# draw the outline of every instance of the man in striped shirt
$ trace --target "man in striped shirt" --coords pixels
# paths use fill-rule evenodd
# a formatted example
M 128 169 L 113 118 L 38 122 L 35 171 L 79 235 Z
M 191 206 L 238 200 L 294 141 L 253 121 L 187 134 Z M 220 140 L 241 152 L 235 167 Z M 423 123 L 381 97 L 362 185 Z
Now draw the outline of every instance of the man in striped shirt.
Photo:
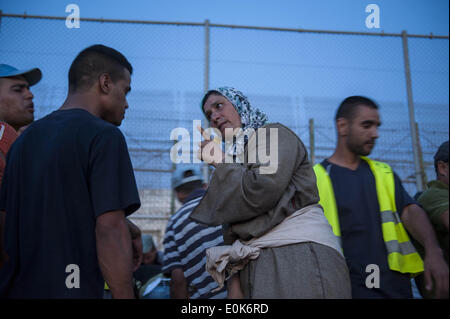
M 205 269 L 206 259 L 206 249 L 223 244 L 222 227 L 209 227 L 197 223 L 189 219 L 189 215 L 198 204 L 205 193 L 205 185 L 199 168 L 195 166 L 185 166 L 174 171 L 172 178 L 172 184 L 178 199 L 183 205 L 169 220 L 163 243 L 164 247 L 164 252 L 162 272 L 170 276 L 171 280 L 170 294 L 171 298 L 184 299 L 193 299 L 226 298 L 227 294 L 225 288 L 218 291 L 212 292 L 218 285 Z

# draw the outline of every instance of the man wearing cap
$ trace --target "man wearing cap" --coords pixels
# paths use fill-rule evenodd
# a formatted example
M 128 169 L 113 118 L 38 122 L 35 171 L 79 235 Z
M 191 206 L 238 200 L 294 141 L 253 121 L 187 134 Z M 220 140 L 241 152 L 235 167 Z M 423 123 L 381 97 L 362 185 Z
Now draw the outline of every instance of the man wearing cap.
M 177 168 L 172 177 L 172 187 L 176 193 L 177 198 L 183 205 L 170 219 L 167 226 L 163 242 L 164 248 L 163 265 L 162 272 L 171 277 L 171 298 L 184 299 L 195 299 L 226 298 L 226 292 L 225 288 L 213 292 L 218 286 L 217 284 L 205 269 L 206 259 L 206 248 L 223 245 L 223 235 L 221 227 L 209 227 L 197 223 L 189 219 L 189 215 L 200 202 L 205 193 L 202 175 L 199 168 L 194 165 L 181 168 Z
M 143 255 L 142 262 L 139 268 L 134 273 L 134 278 L 144 284 L 150 279 L 161 272 L 162 262 L 162 252 L 157 250 L 155 243 L 151 234 L 143 234 L 142 237 L 143 251 Z
M 449 141 L 442 143 L 434 156 L 434 163 L 436 174 L 436 180 L 430 181 L 427 186 L 429 187 L 417 198 L 419 203 L 427 213 L 435 231 L 446 262 L 449 263 Z M 423 296 L 427 298 L 431 296 L 427 291 L 423 289 L 423 276 L 418 277 L 418 285 L 421 290 Z M 418 250 L 423 256 L 423 248 L 418 245 Z
M 17 137 L 20 128 L 29 125 L 34 119 L 34 112 L 33 95 L 29 88 L 40 81 L 42 77 L 41 71 L 37 68 L 23 70 L 19 70 L 7 64 L 0 64 L 0 185 L 6 161 L 6 154 Z
M 142 260 L 142 244 L 140 230 L 126 218 L 140 207 L 139 195 L 125 137 L 119 129 L 128 108 L 127 94 L 131 89 L 132 66 L 123 54 L 112 48 L 101 45 L 93 45 L 81 51 L 73 61 L 68 72 L 69 88 L 66 100 L 61 107 L 35 122 L 20 135 L 8 151 L 7 163 L 0 191 L 0 216 L 5 217 L 0 224 L 4 231 L 4 242 L 0 244 L 0 250 L 5 258 L 0 269 L 0 298 L 19 299 L 80 299 L 103 298 L 105 281 L 113 298 L 135 298 L 132 275 Z
M 42 77 L 41 71 L 37 68 L 23 70 L 19 70 L 7 64 L 0 64 L 0 185 L 1 185 L 6 164 L 6 156 L 9 149 L 18 136 L 18 132 L 21 128 L 30 124 L 34 119 L 34 112 L 33 95 L 30 90 L 31 86 L 39 82 Z M 0 226 L 0 247 L 2 246 L 3 234 L 3 230 Z M 7 257 L 0 251 L 0 268 L 3 260 Z M 4 214 L 0 214 L 0 225 L 3 225 Z

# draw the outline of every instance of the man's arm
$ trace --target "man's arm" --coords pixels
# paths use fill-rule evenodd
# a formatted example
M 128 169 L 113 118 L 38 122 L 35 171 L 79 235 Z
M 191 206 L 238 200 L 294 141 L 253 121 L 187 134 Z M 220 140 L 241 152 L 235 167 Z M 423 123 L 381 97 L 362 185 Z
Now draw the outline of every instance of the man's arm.
M 188 292 L 186 278 L 185 278 L 183 270 L 180 268 L 176 268 L 172 270 L 171 274 L 170 295 L 172 299 L 188 299 Z
M 105 213 L 96 218 L 96 240 L 98 259 L 103 276 L 111 291 L 113 298 L 134 298 L 134 294 L 132 280 L 132 256 L 133 258 L 131 237 L 127 221 L 123 210 L 118 210 Z
M 424 268 L 425 285 L 427 290 L 431 291 L 433 288 L 433 278 L 436 285 L 435 290 L 435 298 L 448 298 L 449 290 L 449 271 L 448 266 L 444 260 L 442 251 L 439 245 L 434 231 L 426 213 L 417 205 L 412 204 L 405 207 L 403 210 L 401 218 L 405 227 L 411 234 L 425 249 Z
M 441 220 L 442 224 L 446 227 L 447 233 L 449 230 L 449 210 L 447 209 L 441 216 Z

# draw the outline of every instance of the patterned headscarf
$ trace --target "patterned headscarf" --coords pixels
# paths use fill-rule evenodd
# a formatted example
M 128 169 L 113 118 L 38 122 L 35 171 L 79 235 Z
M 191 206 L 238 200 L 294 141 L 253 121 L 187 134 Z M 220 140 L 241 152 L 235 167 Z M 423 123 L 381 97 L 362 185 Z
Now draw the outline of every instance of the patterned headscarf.
M 242 92 L 231 87 L 222 87 L 209 91 L 207 94 L 212 91 L 217 91 L 228 100 L 234 106 L 240 117 L 242 125 L 243 134 L 242 134 L 236 138 L 236 143 L 234 143 L 230 146 L 225 145 L 226 149 L 225 151 L 228 155 L 233 156 L 241 155 L 240 154 L 248 139 L 246 132 L 250 129 L 256 130 L 266 124 L 268 121 L 267 115 L 259 109 L 251 106 L 249 100 Z M 203 105 L 201 105 L 203 113 Z M 242 147 L 237 147 L 238 144 Z

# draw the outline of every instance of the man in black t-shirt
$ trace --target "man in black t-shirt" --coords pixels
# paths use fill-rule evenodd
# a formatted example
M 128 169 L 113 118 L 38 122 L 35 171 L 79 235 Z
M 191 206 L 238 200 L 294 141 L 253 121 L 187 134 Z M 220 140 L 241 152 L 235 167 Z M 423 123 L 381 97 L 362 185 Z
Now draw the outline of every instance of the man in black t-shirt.
M 448 283 L 449 277 L 448 268 L 442 257 L 442 252 L 438 245 L 435 234 L 425 213 L 405 191 L 399 178 L 394 172 L 386 170 L 387 165 L 380 162 L 376 163 L 364 157 L 370 154 L 378 137 L 378 128 L 381 123 L 377 105 L 366 97 L 355 96 L 345 99 L 341 104 L 335 117 L 338 136 L 337 146 L 333 155 L 315 167 L 322 204 L 336 234 L 336 224 L 340 225 L 340 237 L 344 254 L 350 271 L 353 298 L 412 298 L 410 273 L 391 270 L 396 267 L 400 270 L 422 269 L 422 261 L 412 245 L 406 238 L 395 237 L 385 241 L 384 235 L 392 233 L 395 226 L 396 231 L 403 226 L 416 239 L 424 245 L 427 252 L 423 261 L 425 277 L 429 286 L 436 285 L 436 297 L 448 297 Z M 387 174 L 393 177 L 393 187 L 395 194 L 392 198 L 383 198 L 393 209 L 389 211 L 380 207 L 378 188 L 383 182 L 389 184 Z M 415 263 L 412 267 L 388 262 L 388 255 L 406 263 Z M 335 203 L 325 187 L 326 175 L 331 181 L 331 187 L 334 194 Z M 329 217 L 334 204 L 337 211 L 337 222 Z M 371 282 L 373 275 L 377 275 L 378 279 Z M 394 216 L 397 211 L 400 221 Z M 376 178 L 375 171 L 381 173 Z M 385 168 L 380 169 L 377 165 Z
M 142 247 L 139 229 L 125 218 L 141 206 L 132 167 L 124 137 L 118 128 L 128 107 L 126 95 L 130 90 L 131 65 L 122 54 L 115 50 L 101 45 L 96 45 L 83 50 L 72 63 L 69 73 L 69 92 L 66 100 L 60 109 L 33 123 L 17 140 L 8 153 L 7 164 L 0 194 L 0 214 L 6 214 L 4 249 L 8 259 L 0 270 L 0 298 L 102 298 L 105 280 L 114 298 L 134 298 L 132 274 L 142 260 Z

